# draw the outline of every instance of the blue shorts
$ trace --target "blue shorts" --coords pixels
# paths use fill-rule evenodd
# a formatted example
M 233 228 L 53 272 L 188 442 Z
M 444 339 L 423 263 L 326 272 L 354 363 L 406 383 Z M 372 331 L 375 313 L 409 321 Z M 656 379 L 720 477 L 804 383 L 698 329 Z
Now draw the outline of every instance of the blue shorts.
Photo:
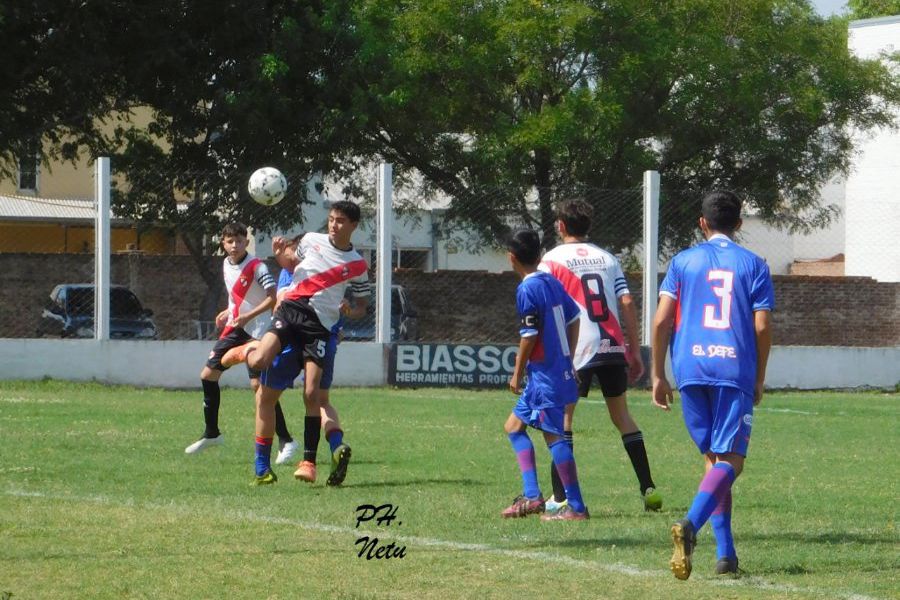
M 294 349 L 292 345 L 287 345 L 282 350 L 275 358 L 269 368 L 263 371 L 260 376 L 260 383 L 268 387 L 277 390 L 283 390 L 293 387 L 293 383 L 302 370 L 301 358 L 302 353 Z
M 273 389 L 282 390 L 293 387 L 294 380 L 303 373 L 302 357 L 300 352 L 295 351 L 292 346 L 288 344 L 275 359 L 269 369 L 262 373 L 260 379 L 261 383 Z M 320 383 L 320 389 L 329 390 L 333 381 L 334 367 L 337 345 L 337 334 L 333 333 L 328 340 L 322 366 L 323 372 Z
M 564 426 L 565 406 L 555 406 L 540 408 L 533 408 L 540 405 L 536 400 L 534 391 L 527 386 L 513 409 L 513 414 L 528 426 L 560 437 L 564 437 Z
M 683 416 L 689 434 L 702 454 L 710 452 L 718 454 L 733 453 L 746 457 L 750 440 L 753 417 L 753 396 L 734 387 L 718 386 L 691 385 L 680 388 Z

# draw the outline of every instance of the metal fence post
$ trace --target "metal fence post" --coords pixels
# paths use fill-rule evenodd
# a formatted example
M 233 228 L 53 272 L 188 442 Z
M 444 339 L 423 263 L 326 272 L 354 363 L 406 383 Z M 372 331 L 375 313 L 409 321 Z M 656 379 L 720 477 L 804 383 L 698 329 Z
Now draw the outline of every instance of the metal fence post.
M 658 171 L 645 171 L 643 178 L 643 239 L 644 255 L 643 290 L 642 346 L 650 346 L 652 325 L 657 306 L 658 268 L 658 244 L 660 177 Z
M 110 233 L 110 159 L 106 157 L 99 157 L 95 166 L 95 204 L 96 210 L 95 227 L 94 327 L 96 340 L 109 340 L 110 300 L 110 254 L 111 250 Z
M 388 163 L 381 163 L 378 168 L 377 195 L 377 253 L 376 276 L 376 317 L 375 342 L 383 344 L 391 342 L 391 316 L 392 252 L 392 165 Z

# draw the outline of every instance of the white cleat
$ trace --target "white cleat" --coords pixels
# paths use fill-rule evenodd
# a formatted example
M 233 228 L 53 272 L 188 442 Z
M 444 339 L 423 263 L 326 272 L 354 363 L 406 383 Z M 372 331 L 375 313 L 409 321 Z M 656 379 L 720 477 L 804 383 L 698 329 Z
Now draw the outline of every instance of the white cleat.
M 301 447 L 297 441 L 291 441 L 281 446 L 275 461 L 275 464 L 280 465 L 287 464 L 293 462 L 293 459 Z
M 202 438 L 185 448 L 185 454 L 196 454 L 210 447 L 224 444 L 224 436 L 221 434 L 214 438 Z

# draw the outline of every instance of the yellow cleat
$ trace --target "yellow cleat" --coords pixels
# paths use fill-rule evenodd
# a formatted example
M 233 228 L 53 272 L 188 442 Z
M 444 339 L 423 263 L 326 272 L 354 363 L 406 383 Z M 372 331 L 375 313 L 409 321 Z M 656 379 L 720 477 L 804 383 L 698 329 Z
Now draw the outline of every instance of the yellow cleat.
M 688 579 L 692 570 L 692 555 L 696 542 L 696 538 L 692 523 L 687 518 L 674 523 L 671 530 L 674 547 L 673 555 L 670 561 L 670 568 L 677 579 L 684 580 Z

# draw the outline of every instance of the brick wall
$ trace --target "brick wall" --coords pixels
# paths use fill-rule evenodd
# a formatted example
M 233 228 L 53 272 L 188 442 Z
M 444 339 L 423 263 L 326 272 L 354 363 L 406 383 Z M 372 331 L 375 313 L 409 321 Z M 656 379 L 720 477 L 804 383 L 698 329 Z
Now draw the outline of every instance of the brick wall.
M 774 276 L 777 309 L 774 315 L 775 343 L 781 345 L 900 346 L 900 283 L 880 283 L 865 277 L 816 277 Z M 394 283 L 406 286 L 419 315 L 420 339 L 428 341 L 468 341 L 516 342 L 517 322 L 514 301 L 518 278 L 512 273 L 495 274 L 471 271 L 446 271 L 431 273 L 398 269 L 393 276 Z M 112 255 L 112 283 L 128 285 L 153 312 L 162 339 L 181 339 L 189 337 L 190 325 L 200 318 L 200 308 L 206 288 L 190 256 Z M 0 287 L 0 337 L 33 337 L 41 310 L 53 286 L 60 283 L 90 282 L 93 278 L 93 255 L 0 254 L 0 271 L 4 274 L 5 284 Z M 629 275 L 629 285 L 638 305 L 642 305 L 640 275 Z M 219 274 L 222 257 L 209 257 L 214 273 Z M 225 307 L 224 291 L 218 293 L 218 307 Z M 270 263 L 274 276 L 279 269 Z

